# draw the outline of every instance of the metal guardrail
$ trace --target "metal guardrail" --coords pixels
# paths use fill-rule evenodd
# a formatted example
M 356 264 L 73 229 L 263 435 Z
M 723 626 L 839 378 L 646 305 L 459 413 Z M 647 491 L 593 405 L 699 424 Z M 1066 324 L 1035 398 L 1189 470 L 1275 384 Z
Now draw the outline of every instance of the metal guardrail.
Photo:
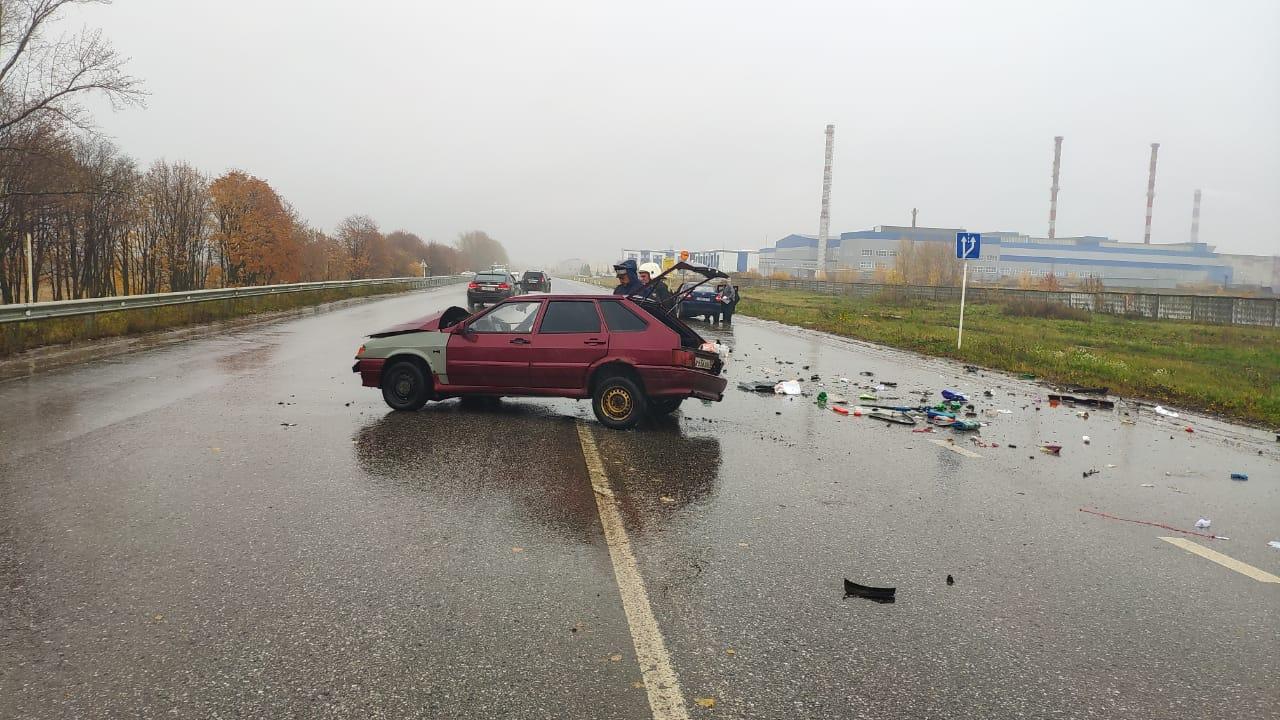
M 17 304 L 0 305 L 0 324 L 14 322 L 83 315 L 115 311 L 195 303 L 219 300 L 319 290 L 394 284 L 408 286 L 409 290 L 444 286 L 465 281 L 466 275 L 420 278 L 387 278 L 341 281 L 330 281 L 202 290 L 191 291 Z
M 1044 302 L 1061 304 L 1091 312 L 1161 320 L 1184 320 L 1214 324 L 1280 328 L 1280 299 L 1115 291 L 1094 292 L 1037 290 L 971 286 L 967 289 L 969 302 L 988 303 Z M 734 282 L 744 288 L 805 290 L 814 293 L 855 297 L 959 302 L 960 288 L 947 286 L 923 286 L 805 280 L 738 278 Z

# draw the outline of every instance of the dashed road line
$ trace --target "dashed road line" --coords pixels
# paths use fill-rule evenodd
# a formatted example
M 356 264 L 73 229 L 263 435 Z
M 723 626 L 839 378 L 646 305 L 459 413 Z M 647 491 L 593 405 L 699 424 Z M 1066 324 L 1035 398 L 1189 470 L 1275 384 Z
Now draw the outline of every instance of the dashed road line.
M 1266 583 L 1280 583 L 1280 577 L 1205 547 L 1188 539 L 1172 537 L 1160 537 L 1160 539 L 1253 579 Z
M 981 455 L 965 448 L 946 441 L 941 439 L 933 439 L 929 440 L 934 444 L 952 451 L 963 456 L 973 458 L 981 458 Z
M 576 426 L 615 575 L 654 720 L 688 720 L 690 716 L 680 686 L 651 607 L 641 575 L 615 499 L 589 426 L 579 419 Z

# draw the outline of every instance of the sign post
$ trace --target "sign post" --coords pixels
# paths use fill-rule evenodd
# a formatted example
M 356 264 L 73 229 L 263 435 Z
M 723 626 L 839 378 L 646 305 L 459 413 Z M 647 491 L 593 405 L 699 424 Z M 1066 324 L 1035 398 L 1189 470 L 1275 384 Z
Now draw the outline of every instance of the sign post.
M 981 240 L 981 235 L 977 233 L 958 232 L 956 236 L 956 255 L 963 263 L 962 290 L 960 304 L 960 311 L 957 341 L 957 350 L 962 347 L 964 309 L 967 287 L 967 276 L 968 260 L 975 260 L 980 258 Z

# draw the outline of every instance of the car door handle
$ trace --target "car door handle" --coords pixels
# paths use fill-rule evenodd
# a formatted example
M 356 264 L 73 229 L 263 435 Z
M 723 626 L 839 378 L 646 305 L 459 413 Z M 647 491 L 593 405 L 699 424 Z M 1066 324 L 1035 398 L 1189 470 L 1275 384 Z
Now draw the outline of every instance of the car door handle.
M 510 343 L 515 344 L 526 345 L 530 343 L 529 339 L 518 337 L 511 340 Z
M 607 341 L 593 338 L 584 341 L 584 344 L 589 345 L 605 345 Z

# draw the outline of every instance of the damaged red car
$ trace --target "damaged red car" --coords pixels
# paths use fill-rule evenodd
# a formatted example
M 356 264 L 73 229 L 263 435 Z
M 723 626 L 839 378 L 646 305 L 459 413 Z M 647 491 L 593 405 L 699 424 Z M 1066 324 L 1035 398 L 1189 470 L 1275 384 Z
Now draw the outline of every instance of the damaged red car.
M 714 347 L 671 313 L 674 302 L 660 303 L 647 297 L 647 288 L 663 279 L 664 273 L 634 295 L 542 295 L 513 297 L 474 315 L 459 307 L 372 334 L 358 352 L 353 370 L 361 376 L 362 385 L 380 389 L 387 404 L 395 410 L 415 411 L 429 401 L 468 396 L 543 396 L 591 399 L 596 417 L 607 427 L 622 429 L 633 427 L 647 414 L 670 414 L 687 398 L 720 401 L 727 383 L 721 375 L 724 361 Z M 718 270 L 681 263 L 667 271 L 681 270 L 697 272 L 707 279 L 726 276 Z

